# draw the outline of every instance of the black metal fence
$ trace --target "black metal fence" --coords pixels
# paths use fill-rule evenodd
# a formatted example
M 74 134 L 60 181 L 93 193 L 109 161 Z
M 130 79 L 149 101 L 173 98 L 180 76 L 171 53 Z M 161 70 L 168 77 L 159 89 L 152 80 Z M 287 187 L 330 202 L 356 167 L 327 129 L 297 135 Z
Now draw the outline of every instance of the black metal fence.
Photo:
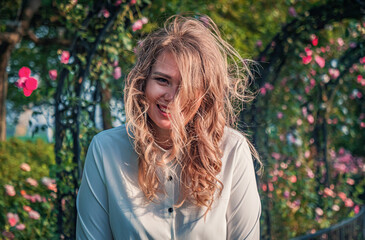
M 290 240 L 349 240 L 365 240 L 365 207 L 363 206 L 358 214 L 352 218 L 343 221 L 337 224 L 325 229 L 319 231 L 313 234 L 306 235 L 297 237 Z

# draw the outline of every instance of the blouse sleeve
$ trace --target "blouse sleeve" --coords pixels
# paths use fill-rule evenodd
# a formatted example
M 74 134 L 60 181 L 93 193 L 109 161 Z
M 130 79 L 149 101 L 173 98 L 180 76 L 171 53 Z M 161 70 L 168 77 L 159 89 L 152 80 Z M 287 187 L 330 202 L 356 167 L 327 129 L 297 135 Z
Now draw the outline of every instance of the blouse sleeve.
M 86 157 L 81 185 L 78 192 L 76 204 L 78 213 L 77 216 L 76 239 L 80 240 L 87 239 L 96 239 L 94 240 L 102 239 L 104 240 L 113 239 L 109 222 L 107 190 L 105 184 L 105 180 L 102 162 L 102 155 L 96 137 L 94 137 L 89 147 Z
M 261 204 L 256 183 L 255 173 L 250 149 L 246 140 L 245 140 L 237 147 L 234 161 L 233 178 L 232 182 L 230 198 L 228 206 L 226 218 L 227 218 L 227 239 L 244 239 L 253 240 L 260 239 L 260 226 Z

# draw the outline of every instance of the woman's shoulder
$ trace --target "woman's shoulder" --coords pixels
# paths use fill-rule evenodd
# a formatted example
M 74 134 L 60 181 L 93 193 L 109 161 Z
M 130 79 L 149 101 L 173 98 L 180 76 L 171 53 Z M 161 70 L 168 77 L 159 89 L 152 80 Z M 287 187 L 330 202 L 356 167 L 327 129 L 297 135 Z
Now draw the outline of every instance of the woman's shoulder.
M 222 140 L 222 144 L 227 145 L 237 145 L 242 143 L 247 142 L 247 140 L 243 133 L 239 132 L 239 131 L 232 128 L 226 126 L 224 130 L 224 134 Z
M 119 146 L 124 145 L 131 146 L 132 141 L 129 135 L 125 125 L 120 126 L 116 127 L 106 130 L 102 131 L 95 135 L 94 138 L 100 145 L 105 146 L 112 146 L 117 145 Z

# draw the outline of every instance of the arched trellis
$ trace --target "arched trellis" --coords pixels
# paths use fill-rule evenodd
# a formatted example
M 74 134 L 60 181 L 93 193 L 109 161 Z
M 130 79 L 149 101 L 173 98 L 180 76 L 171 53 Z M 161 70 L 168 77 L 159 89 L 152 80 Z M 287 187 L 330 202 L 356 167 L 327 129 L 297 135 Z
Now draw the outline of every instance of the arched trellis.
M 269 83 L 275 86 L 281 71 L 285 65 L 290 55 L 297 48 L 299 43 L 308 41 L 308 35 L 317 33 L 330 23 L 341 22 L 346 19 L 361 19 L 365 14 L 365 2 L 358 0 L 354 1 L 346 0 L 339 0 L 335 1 L 328 1 L 322 5 L 314 7 L 301 16 L 299 16 L 283 27 L 282 29 L 256 58 L 262 67 L 260 73 L 256 75 L 255 84 L 260 89 L 265 83 Z M 259 109 L 259 102 L 264 106 L 268 106 L 271 97 L 257 98 L 241 114 L 241 122 L 245 123 L 243 131 L 253 131 L 252 141 L 254 145 L 258 147 L 261 156 L 264 160 L 269 158 L 268 153 L 260 150 L 269 148 L 269 142 L 267 134 L 265 134 L 267 113 L 264 109 Z M 347 73 L 350 66 L 358 60 L 363 53 L 364 42 L 359 42 L 357 47 L 347 50 L 339 60 L 338 64 L 344 66 L 344 70 L 340 74 L 335 80 L 325 84 L 325 88 L 330 90 L 328 95 L 332 95 L 341 78 Z M 326 122 L 318 118 L 314 124 L 315 132 L 313 130 L 315 142 L 313 143 L 317 150 L 318 155 L 314 158 L 328 165 L 326 156 L 327 132 Z M 265 227 L 266 231 L 263 235 L 269 239 L 271 235 L 271 224 L 269 208 L 270 202 L 265 194 L 263 205 Z M 263 181 L 267 182 L 268 176 L 268 172 L 264 171 Z M 320 117 L 325 113 L 319 112 Z M 326 184 L 328 184 L 328 177 L 326 177 Z M 319 185 L 321 179 L 317 179 Z
M 133 17 L 138 15 L 138 11 L 147 6 L 146 4 L 140 5 L 138 10 L 131 8 L 131 3 L 124 3 L 119 5 L 110 3 L 110 1 L 94 1 L 92 6 L 73 41 L 69 51 L 71 56 L 74 60 L 72 72 L 69 67 L 64 67 L 61 72 L 55 95 L 55 123 L 56 127 L 55 136 L 55 144 L 56 164 L 58 169 L 56 174 L 58 189 L 56 202 L 57 216 L 57 233 L 65 239 L 75 239 L 75 230 L 77 211 L 75 202 L 80 179 L 82 172 L 82 163 L 80 159 L 81 148 L 80 143 L 80 118 L 82 111 L 86 111 L 92 122 L 95 116 L 95 107 L 100 95 L 100 81 L 94 82 L 94 90 L 90 90 L 92 86 L 88 78 L 93 59 L 101 42 L 109 32 L 119 15 L 129 9 Z M 96 29 L 91 23 L 100 18 L 100 12 L 105 9 L 111 14 L 106 21 L 98 23 L 103 24 L 102 28 Z M 67 156 L 61 150 L 65 148 L 72 149 L 72 162 L 71 167 L 65 168 L 63 164 L 67 160 Z M 91 42 L 80 35 L 89 29 L 95 29 L 94 41 Z M 84 91 L 86 82 L 89 82 L 88 93 L 92 97 L 92 101 L 85 101 L 85 96 Z M 123 18 L 125 27 L 130 26 L 131 22 L 130 18 Z M 78 57 L 83 54 L 86 56 L 84 60 Z M 71 207 L 64 207 L 65 203 Z

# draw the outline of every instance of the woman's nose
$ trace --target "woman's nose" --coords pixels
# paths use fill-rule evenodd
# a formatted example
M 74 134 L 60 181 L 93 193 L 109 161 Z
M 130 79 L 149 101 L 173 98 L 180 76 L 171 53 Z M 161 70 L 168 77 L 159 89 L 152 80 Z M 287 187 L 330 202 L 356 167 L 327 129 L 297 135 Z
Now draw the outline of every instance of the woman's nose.
M 165 100 L 170 101 L 172 101 L 174 99 L 177 89 L 176 87 L 172 87 L 168 89 L 168 92 L 167 90 L 164 96 Z

